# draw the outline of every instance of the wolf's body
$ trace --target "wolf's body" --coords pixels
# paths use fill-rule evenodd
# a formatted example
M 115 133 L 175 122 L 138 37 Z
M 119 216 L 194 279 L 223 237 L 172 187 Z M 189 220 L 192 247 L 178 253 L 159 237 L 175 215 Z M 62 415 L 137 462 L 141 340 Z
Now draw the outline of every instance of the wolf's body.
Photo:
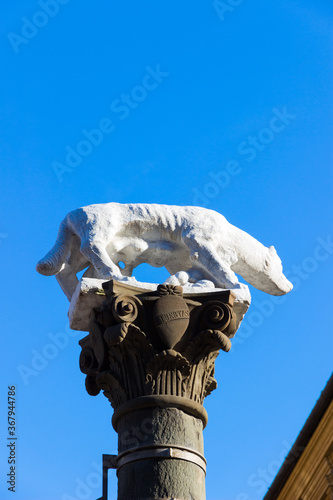
M 76 274 L 88 266 L 85 276 L 106 279 L 121 279 L 125 276 L 131 276 L 134 268 L 144 262 L 156 267 L 165 266 L 172 276 L 181 271 L 186 271 L 190 282 L 196 282 L 203 279 L 213 281 L 217 287 L 232 289 L 241 287 L 235 272 L 258 289 L 274 295 L 281 295 L 291 290 L 292 286 L 283 274 L 281 262 L 273 246 L 268 248 L 243 231 L 232 225 L 220 214 L 214 211 L 198 207 L 186 207 L 150 204 L 128 204 L 109 203 L 87 206 L 70 212 L 61 223 L 57 240 L 53 248 L 37 265 L 37 269 L 42 275 L 56 275 L 59 282 L 70 301 L 78 282 Z M 120 263 L 125 264 L 122 269 Z

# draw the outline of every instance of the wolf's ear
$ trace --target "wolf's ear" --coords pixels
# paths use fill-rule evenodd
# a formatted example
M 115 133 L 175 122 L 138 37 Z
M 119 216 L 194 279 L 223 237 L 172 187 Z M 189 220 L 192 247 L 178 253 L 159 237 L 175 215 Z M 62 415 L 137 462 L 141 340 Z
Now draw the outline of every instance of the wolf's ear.
M 273 255 L 277 255 L 277 254 L 276 250 L 274 246 L 270 246 L 269 248 L 269 252 Z

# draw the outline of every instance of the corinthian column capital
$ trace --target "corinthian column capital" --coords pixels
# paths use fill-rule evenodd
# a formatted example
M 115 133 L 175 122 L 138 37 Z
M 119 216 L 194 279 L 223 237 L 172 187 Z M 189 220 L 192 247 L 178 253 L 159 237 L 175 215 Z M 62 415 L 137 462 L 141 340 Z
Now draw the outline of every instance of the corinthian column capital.
M 88 335 L 79 342 L 82 348 L 80 359 L 80 370 L 86 374 L 86 388 L 89 394 L 96 395 L 102 390 L 115 410 L 113 422 L 116 429 L 120 416 L 131 409 L 150 406 L 177 407 L 207 423 L 207 415 L 202 405 L 205 397 L 213 391 L 217 385 L 214 375 L 214 364 L 220 350 L 229 351 L 231 347 L 230 337 L 234 335 L 237 327 L 237 320 L 233 307 L 235 296 L 231 290 L 197 294 L 184 294 L 181 286 L 159 285 L 156 291 L 147 292 L 113 280 L 103 284 L 105 299 L 101 306 L 94 309 L 91 315 Z

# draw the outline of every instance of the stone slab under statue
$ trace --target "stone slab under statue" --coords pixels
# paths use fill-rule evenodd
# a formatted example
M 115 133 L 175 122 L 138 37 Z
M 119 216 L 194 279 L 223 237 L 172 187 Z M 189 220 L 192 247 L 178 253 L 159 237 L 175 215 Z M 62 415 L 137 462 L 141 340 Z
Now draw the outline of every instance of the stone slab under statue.
M 106 296 L 102 285 L 108 281 L 104 280 L 88 278 L 82 278 L 78 283 L 77 288 L 72 297 L 68 313 L 71 330 L 88 331 L 90 319 L 91 311 L 96 308 L 101 307 Z M 233 308 L 235 316 L 235 333 L 249 307 L 251 299 L 247 286 L 241 290 L 231 290 L 234 297 Z M 132 280 L 113 281 L 115 289 L 121 293 L 136 292 L 136 293 L 143 292 L 156 291 L 159 285 L 152 283 L 144 283 Z M 190 297 L 195 301 L 197 297 L 208 294 L 212 297 L 220 292 L 225 290 L 201 284 L 189 284 L 182 287 L 185 296 Z M 234 333 L 229 338 L 233 338 Z

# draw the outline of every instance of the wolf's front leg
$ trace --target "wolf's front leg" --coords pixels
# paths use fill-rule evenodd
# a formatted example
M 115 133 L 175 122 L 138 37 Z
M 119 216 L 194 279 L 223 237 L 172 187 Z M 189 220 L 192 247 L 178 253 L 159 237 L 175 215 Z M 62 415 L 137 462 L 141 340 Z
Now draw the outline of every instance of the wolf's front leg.
M 188 244 L 191 251 L 190 258 L 193 264 L 193 266 L 189 272 L 192 279 L 202 275 L 201 279 L 207 279 L 213 281 L 218 288 L 231 289 L 240 288 L 241 286 L 235 273 L 230 268 L 230 266 L 221 259 L 216 251 L 212 246 L 200 244 L 192 240 Z

